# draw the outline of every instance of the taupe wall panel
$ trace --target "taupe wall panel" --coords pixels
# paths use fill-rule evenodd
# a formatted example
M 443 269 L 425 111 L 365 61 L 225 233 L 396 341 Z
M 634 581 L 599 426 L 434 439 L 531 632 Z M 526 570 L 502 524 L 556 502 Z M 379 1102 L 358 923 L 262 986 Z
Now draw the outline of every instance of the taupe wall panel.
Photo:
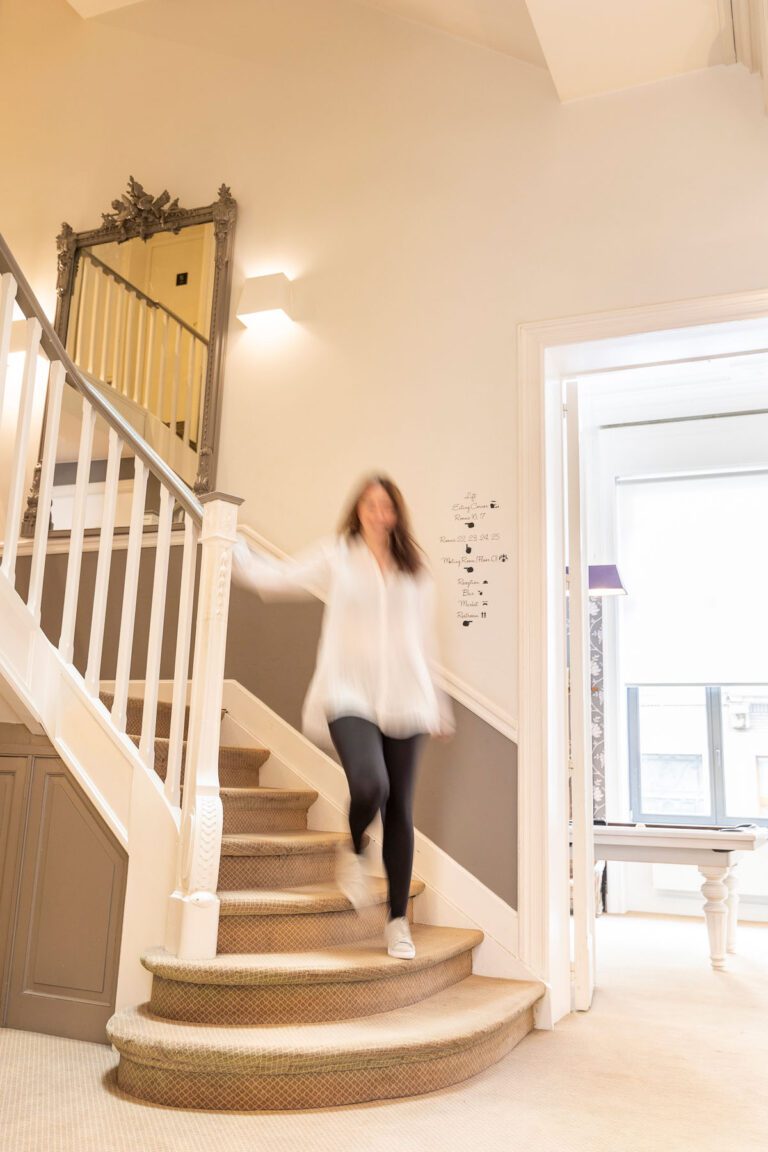
M 427 743 L 416 799 L 416 826 L 512 906 L 517 907 L 517 747 L 466 708 L 456 704 L 457 734 L 450 743 Z M 234 586 L 232 590 L 225 675 L 238 681 L 293 726 L 299 726 L 302 701 L 311 677 L 323 610 L 318 601 L 262 602 L 253 594 Z M 131 676 L 144 678 L 154 557 L 153 549 L 143 549 Z M 102 671 L 103 679 L 114 678 L 125 552 L 114 553 Z M 45 587 L 43 625 L 53 642 L 58 643 L 67 556 L 49 556 Z M 84 554 L 75 646 L 75 663 L 83 670 L 86 660 L 96 560 L 96 553 Z M 178 587 L 182 555 L 180 547 L 171 550 L 169 604 L 165 624 L 161 676 L 169 679 L 172 675 L 176 620 L 174 588 Z M 28 562 L 19 561 L 18 585 L 23 590 L 28 579 Z
M 10 975 L 4 1024 L 11 1027 L 106 1043 L 105 1024 L 114 1010 L 128 857 L 57 758 L 33 758 L 25 827 L 17 911 L 12 937 Z
M 0 1023 L 4 1019 L 10 960 L 10 942 L 18 882 L 23 821 L 23 804 L 28 768 L 27 757 L 0 754 Z

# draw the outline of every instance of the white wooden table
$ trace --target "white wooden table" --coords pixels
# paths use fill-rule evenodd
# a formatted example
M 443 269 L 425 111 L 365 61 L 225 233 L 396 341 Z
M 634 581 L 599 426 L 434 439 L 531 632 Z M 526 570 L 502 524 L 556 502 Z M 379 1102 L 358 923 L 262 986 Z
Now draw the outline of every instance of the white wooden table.
M 734 953 L 738 915 L 738 885 L 735 870 L 743 853 L 760 849 L 768 842 L 768 829 L 762 826 L 746 825 L 727 829 L 678 826 L 655 826 L 636 824 L 596 824 L 594 828 L 595 856 L 597 860 L 635 862 L 688 864 L 696 866 L 704 879 L 701 889 L 704 900 L 704 911 L 709 939 L 711 963 L 715 969 L 725 968 L 726 951 Z

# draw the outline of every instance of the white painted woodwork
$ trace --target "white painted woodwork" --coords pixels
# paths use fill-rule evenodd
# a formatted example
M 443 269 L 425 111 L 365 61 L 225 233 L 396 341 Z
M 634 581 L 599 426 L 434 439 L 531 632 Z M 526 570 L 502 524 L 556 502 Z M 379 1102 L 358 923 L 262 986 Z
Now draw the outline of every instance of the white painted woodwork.
M 50 520 L 54 474 L 56 463 L 56 447 L 58 439 L 65 375 L 65 370 L 61 362 L 57 361 L 50 365 L 47 399 L 45 431 L 37 502 L 35 528 L 27 606 L 34 620 L 39 624 L 41 616 L 42 592 Z
M 157 309 L 150 306 L 149 311 L 145 358 L 140 402 L 143 408 L 150 408 L 150 389 L 152 382 L 152 368 Z
M 72 524 L 70 532 L 70 544 L 59 650 L 66 663 L 72 664 L 74 649 L 74 637 L 78 602 L 85 523 L 96 415 L 95 410 L 87 399 L 83 396 L 81 434 L 77 470 Z
M 100 351 L 99 366 L 97 375 L 102 381 L 106 380 L 109 342 L 112 335 L 112 316 L 114 308 L 115 285 L 111 278 L 104 276 L 104 302 L 101 329 Z
M 126 321 L 124 321 L 123 346 L 123 362 L 120 383 L 120 391 L 123 396 L 127 396 L 132 400 L 131 389 L 131 365 L 134 354 L 134 333 L 137 299 L 130 291 L 126 291 Z
M 137 456 L 134 460 L 135 472 L 124 585 L 112 718 L 119 732 L 125 731 L 127 715 L 127 702 L 136 606 L 148 470 Z
M 170 552 L 170 540 L 174 507 L 174 501 L 168 488 L 162 485 L 155 561 L 145 684 L 144 704 L 140 742 L 140 755 L 147 767 L 154 767 L 154 745 L 164 619 L 165 615 L 168 569 Z
M 705 900 L 704 909 L 709 940 L 712 967 L 717 970 L 725 968 L 725 962 L 728 910 L 726 902 L 728 895 L 728 888 L 724 882 L 728 872 L 728 867 L 716 867 L 700 866 L 699 870 L 704 880 L 701 890 Z
M 189 444 L 191 433 L 191 414 L 195 389 L 195 377 L 194 373 L 195 363 L 195 341 L 191 334 L 188 334 L 188 342 L 187 371 L 184 396 L 184 414 L 183 439 L 185 444 Z
M 0 278 L 0 419 L 2 418 L 8 361 L 10 350 L 13 313 L 17 285 L 13 276 L 9 273 L 5 273 Z
M 117 301 L 115 311 L 115 324 L 113 337 L 112 386 L 120 392 L 120 366 L 122 362 L 123 330 L 128 295 L 117 288 Z
M 25 480 L 37 369 L 37 357 L 42 330 L 36 317 L 25 321 L 24 358 L 17 430 L 6 511 L 5 540 L 2 562 L 2 569 L 9 581 L 13 584 L 21 521 L 23 500 L 25 496 Z
M 132 398 L 137 403 L 142 403 L 143 387 L 144 359 L 146 351 L 145 344 L 145 332 L 147 304 L 139 298 L 136 305 L 138 314 L 136 343 L 135 348 L 135 358 L 132 391 Z
M 86 304 L 91 268 L 90 262 L 83 260 L 80 266 L 79 291 L 77 295 L 74 338 L 68 349 L 76 361 L 81 361 L 84 342 L 84 330 L 86 311 Z
M 567 781 L 558 777 L 557 763 L 562 751 L 554 745 L 564 727 L 562 678 L 550 667 L 563 642 L 560 579 L 565 566 L 562 480 L 556 465 L 562 454 L 561 379 L 597 369 L 615 368 L 649 358 L 638 336 L 648 333 L 668 341 L 671 358 L 690 358 L 689 332 L 706 334 L 706 326 L 768 319 L 768 292 L 756 291 L 520 325 L 518 329 L 518 410 L 520 701 L 518 724 L 519 854 L 518 914 L 521 959 L 551 987 L 552 1018 L 556 1020 L 569 1010 L 562 987 L 569 988 L 569 943 L 560 930 L 568 927 L 568 914 L 549 864 L 568 842 L 568 826 L 559 792 L 567 795 Z M 745 338 L 734 332 L 733 340 Z
M 185 522 L 184 547 L 180 588 L 173 690 L 167 773 L 165 783 L 165 793 L 170 803 L 177 807 L 180 803 L 180 789 L 187 693 L 186 688 L 189 671 L 189 661 L 194 603 L 194 591 L 199 531 L 193 520 L 187 515 Z
M 589 636 L 585 480 L 581 459 L 578 385 L 572 381 L 567 384 L 566 403 L 567 410 L 566 423 L 568 529 L 568 631 L 569 663 L 568 684 L 569 700 L 571 812 L 573 877 L 572 892 L 574 930 L 574 972 L 573 1005 L 576 1010 L 585 1011 L 591 1007 L 595 981 L 594 932 L 595 906 L 593 875 L 594 852 L 593 831 L 593 808 Z
M 178 410 L 180 375 L 180 358 L 181 338 L 182 330 L 180 326 L 175 325 L 174 349 L 172 369 L 171 399 L 170 412 L 170 427 L 174 436 L 176 435 L 178 416 Z
M 201 545 L 199 595 L 183 803 L 177 890 L 172 894 L 169 912 L 169 949 L 183 959 L 215 957 L 220 902 L 216 894 L 223 820 L 218 777 L 221 713 L 228 610 L 230 592 L 232 549 L 236 534 L 238 501 L 215 493 L 203 499 L 204 512 Z
M 121 443 L 116 429 L 110 429 L 106 477 L 94 594 L 94 599 L 89 642 L 89 649 L 85 680 L 86 689 L 94 698 L 99 692 L 103 643 L 117 504 L 121 450 Z
M 727 889 L 726 903 L 727 907 L 727 929 L 726 948 L 729 953 L 734 953 L 736 949 L 736 936 L 738 921 L 739 897 L 739 884 L 737 872 L 738 860 L 730 866 L 724 881 Z
M 167 367 L 168 348 L 169 340 L 169 318 L 168 314 L 164 312 L 162 316 L 162 332 L 158 376 L 157 413 L 162 422 L 165 418 L 165 397 L 166 393 L 165 378 Z

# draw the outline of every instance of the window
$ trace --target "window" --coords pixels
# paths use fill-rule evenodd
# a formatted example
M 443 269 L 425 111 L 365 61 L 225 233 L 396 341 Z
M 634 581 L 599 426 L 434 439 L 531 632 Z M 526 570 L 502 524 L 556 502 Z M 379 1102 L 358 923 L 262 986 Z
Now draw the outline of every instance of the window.
M 631 812 L 634 820 L 646 822 L 726 825 L 748 822 L 768 823 L 768 685 L 629 685 L 627 691 Z

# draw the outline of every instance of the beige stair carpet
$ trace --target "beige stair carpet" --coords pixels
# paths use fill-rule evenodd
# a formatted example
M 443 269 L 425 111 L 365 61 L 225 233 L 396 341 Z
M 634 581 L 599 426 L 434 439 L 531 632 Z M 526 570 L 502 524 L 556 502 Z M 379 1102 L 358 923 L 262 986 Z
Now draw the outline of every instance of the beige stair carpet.
M 386 882 L 374 880 L 370 906 L 357 914 L 334 884 L 335 859 L 345 835 L 307 829 L 307 815 L 318 794 L 310 790 L 264 788 L 258 774 L 268 755 L 266 749 L 220 749 L 220 773 L 224 823 L 219 878 L 221 913 L 217 956 L 211 960 L 181 961 L 156 947 L 141 958 L 154 977 L 150 1004 L 115 1014 L 107 1031 L 120 1056 L 117 1077 L 121 1090 L 146 1101 L 183 1108 L 213 1108 L 233 1111 L 317 1108 L 420 1094 L 465 1080 L 502 1058 L 533 1028 L 533 1007 L 544 991 L 540 984 L 482 978 L 472 974 L 472 950 L 483 938 L 477 931 L 414 924 L 417 959 L 408 962 L 387 956 L 382 937 L 387 915 Z M 165 775 L 170 708 L 160 704 L 157 723 L 156 770 Z M 131 700 L 128 706 L 129 733 L 136 738 L 141 722 L 141 701 Z M 424 887 L 413 881 L 408 916 L 413 918 L 413 899 Z

